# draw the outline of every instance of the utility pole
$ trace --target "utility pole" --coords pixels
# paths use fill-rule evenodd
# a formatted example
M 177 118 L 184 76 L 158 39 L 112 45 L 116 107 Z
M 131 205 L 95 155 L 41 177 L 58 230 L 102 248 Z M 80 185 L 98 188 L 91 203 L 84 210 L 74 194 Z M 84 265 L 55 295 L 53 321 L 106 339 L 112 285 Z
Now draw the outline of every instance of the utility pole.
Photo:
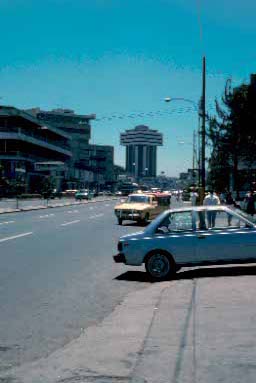
M 193 183 L 195 183 L 197 176 L 195 175 L 198 170 L 197 158 L 196 143 L 196 132 L 194 129 L 193 136 L 193 152 L 192 163 L 193 179 Z
M 205 157 L 206 135 L 206 60 L 204 55 L 203 59 L 202 78 L 202 88 L 201 109 L 201 116 L 202 120 L 201 131 L 201 204 L 204 198 L 206 182 L 205 165 Z

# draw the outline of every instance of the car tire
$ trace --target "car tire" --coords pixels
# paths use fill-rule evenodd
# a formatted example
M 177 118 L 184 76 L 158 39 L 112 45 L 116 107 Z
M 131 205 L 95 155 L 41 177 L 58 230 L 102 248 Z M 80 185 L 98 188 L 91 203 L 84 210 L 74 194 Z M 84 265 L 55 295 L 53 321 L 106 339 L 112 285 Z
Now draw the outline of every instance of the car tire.
M 149 213 L 146 213 L 145 217 L 143 221 L 146 225 L 149 221 L 150 217 L 149 218 Z
M 122 225 L 123 220 L 120 218 L 118 220 L 118 225 Z
M 171 279 L 175 274 L 177 269 L 176 266 L 175 262 L 172 257 L 169 253 L 164 251 L 165 250 L 156 250 L 152 252 L 151 252 L 146 256 L 145 263 L 145 267 L 148 274 L 151 280 L 156 281 L 161 281 Z

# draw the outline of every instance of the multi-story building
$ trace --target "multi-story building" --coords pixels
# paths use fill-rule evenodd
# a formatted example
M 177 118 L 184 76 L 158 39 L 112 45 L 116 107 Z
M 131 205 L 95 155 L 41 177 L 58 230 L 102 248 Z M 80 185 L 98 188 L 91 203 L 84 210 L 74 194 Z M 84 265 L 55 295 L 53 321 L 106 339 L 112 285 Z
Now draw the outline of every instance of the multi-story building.
M 163 143 L 163 135 L 156 130 L 149 129 L 148 127 L 143 125 L 139 125 L 133 129 L 127 130 L 123 133 L 121 133 L 120 140 L 121 145 L 126 146 L 126 171 L 132 175 L 136 178 L 147 177 L 156 177 L 157 171 L 157 146 L 161 146 Z
M 25 112 L 14 107 L 0 106 L 0 151 L 1 177 L 10 180 L 20 179 L 26 186 L 27 191 L 35 189 L 41 174 L 36 168 L 35 164 L 44 163 L 48 161 L 56 161 L 60 166 L 60 170 L 57 175 L 59 180 L 64 177 L 63 165 L 72 158 L 72 153 L 70 145 L 70 135 L 66 132 L 50 125 Z
M 91 128 L 90 121 L 96 118 L 95 114 L 85 115 L 76 115 L 73 110 L 67 109 L 55 109 L 51 111 L 44 111 L 39 108 L 35 108 L 27 111 L 41 121 L 45 122 L 69 134 L 71 138 L 71 144 L 72 157 L 69 162 L 68 169 L 69 188 L 73 188 L 91 186 L 98 186 L 106 183 L 110 183 L 114 181 L 114 151 L 112 146 L 97 145 L 93 145 L 89 143 L 91 136 Z

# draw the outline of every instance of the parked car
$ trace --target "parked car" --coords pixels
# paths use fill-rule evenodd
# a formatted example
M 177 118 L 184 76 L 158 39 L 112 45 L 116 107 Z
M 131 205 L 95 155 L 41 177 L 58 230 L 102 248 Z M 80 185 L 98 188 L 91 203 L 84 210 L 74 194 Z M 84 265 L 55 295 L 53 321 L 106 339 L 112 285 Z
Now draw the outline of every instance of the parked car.
M 196 266 L 207 265 L 256 262 L 256 226 L 254 220 L 249 216 L 237 209 L 232 210 L 224 206 L 200 206 L 168 210 L 159 216 L 142 232 L 126 235 L 121 237 L 118 243 L 118 254 L 114 256 L 114 261 L 128 265 L 137 266 L 144 264 L 149 275 L 153 280 L 159 281 L 169 278 L 174 275 L 177 270 L 185 266 Z
M 79 190 L 79 191 L 75 193 L 75 199 L 78 200 L 86 199 L 87 200 L 91 199 L 93 196 L 93 195 L 89 190 L 85 189 L 83 189 Z
M 119 226 L 120 224 L 121 226 L 124 220 L 130 220 L 139 222 L 144 223 L 154 218 L 162 212 L 170 207 L 170 196 L 166 194 L 158 193 L 153 193 L 149 194 L 145 193 L 137 193 L 129 195 L 126 201 L 115 206 L 115 214 L 117 218 Z

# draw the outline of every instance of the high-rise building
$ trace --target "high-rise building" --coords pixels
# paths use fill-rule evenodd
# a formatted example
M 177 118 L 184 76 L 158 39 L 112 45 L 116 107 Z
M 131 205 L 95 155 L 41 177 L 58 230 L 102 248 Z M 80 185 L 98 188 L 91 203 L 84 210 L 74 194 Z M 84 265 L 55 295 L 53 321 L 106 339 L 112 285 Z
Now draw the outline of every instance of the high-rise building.
M 156 130 L 148 129 L 150 128 L 144 125 L 139 125 L 133 129 L 127 130 L 123 133 L 121 133 L 120 140 L 121 145 L 126 146 L 126 171 L 135 177 L 156 177 L 157 171 L 157 146 L 161 146 L 163 143 L 163 135 Z
M 71 138 L 69 134 L 58 128 L 41 121 L 25 111 L 9 106 L 0 106 L 0 174 L 2 178 L 23 184 L 26 190 L 34 192 L 38 188 L 40 176 L 39 166 L 43 164 L 54 167 L 56 186 L 57 188 L 64 177 L 65 170 L 64 167 L 65 163 L 71 161 L 72 157 L 72 153 L 70 145 Z M 0 188 L 0 196 L 1 194 L 1 186 Z
M 29 109 L 28 112 L 36 116 L 38 120 L 45 122 L 69 134 L 71 138 L 70 145 L 72 153 L 72 157 L 69 163 L 69 178 L 78 179 L 80 180 L 80 186 L 82 180 L 86 181 L 84 187 L 88 182 L 97 185 L 103 185 L 106 183 L 111 183 L 114 179 L 114 149 L 112 146 L 104 145 L 96 145 L 90 144 L 91 132 L 91 126 L 90 122 L 96 118 L 95 114 L 85 115 L 79 115 L 70 109 L 55 109 L 51 111 L 44 111 L 39 108 Z

